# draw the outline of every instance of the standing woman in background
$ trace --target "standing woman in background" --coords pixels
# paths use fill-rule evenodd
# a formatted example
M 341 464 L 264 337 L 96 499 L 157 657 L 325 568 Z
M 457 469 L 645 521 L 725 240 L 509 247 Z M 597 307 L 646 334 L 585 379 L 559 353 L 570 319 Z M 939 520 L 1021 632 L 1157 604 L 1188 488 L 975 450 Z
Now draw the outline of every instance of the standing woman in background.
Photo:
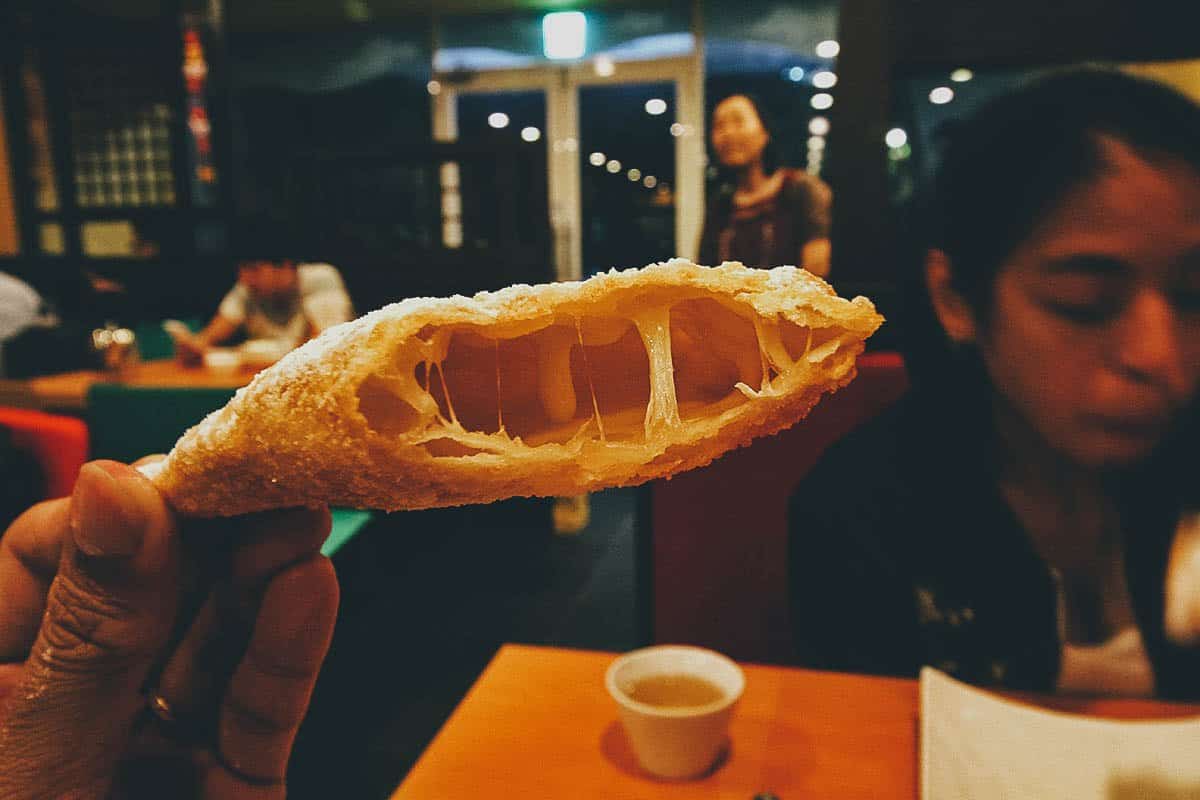
M 829 273 L 830 188 L 817 177 L 777 164 L 775 131 L 763 106 L 747 95 L 737 94 L 725 98 L 714 107 L 710 130 L 712 148 L 722 171 L 728 175 L 733 186 L 724 187 L 708 205 L 699 250 L 699 262 L 713 266 L 726 261 L 739 261 L 751 267 L 768 268 L 784 264 L 795 264 L 825 278 Z

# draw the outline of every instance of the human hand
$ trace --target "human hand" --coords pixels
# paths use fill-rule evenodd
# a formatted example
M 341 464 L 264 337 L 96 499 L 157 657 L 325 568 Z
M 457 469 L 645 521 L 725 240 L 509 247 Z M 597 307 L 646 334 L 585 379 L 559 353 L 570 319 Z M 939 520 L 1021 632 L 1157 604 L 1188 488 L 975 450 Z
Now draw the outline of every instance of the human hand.
M 166 320 L 163 324 L 163 328 L 171 338 L 175 348 L 176 358 L 182 363 L 192 366 L 198 365 L 202 362 L 204 354 L 208 348 L 208 341 L 202 334 L 198 335 L 193 333 L 187 325 L 177 320 Z
M 332 635 L 339 597 L 331 562 L 318 554 L 330 525 L 327 511 L 290 510 L 195 524 L 177 520 L 153 485 L 134 469 L 114 462 L 94 462 L 83 467 L 72 498 L 38 504 L 15 521 L 0 542 L 0 798 L 123 797 L 281 798 L 291 747 Z M 147 708 L 147 696 L 158 698 L 156 715 Z
M 831 244 L 829 238 L 818 238 L 807 241 L 801 248 L 800 266 L 810 272 L 822 278 L 827 278 L 830 272 L 831 264 Z
M 182 363 L 189 366 L 197 366 L 203 362 L 204 355 L 208 349 L 203 340 L 194 335 L 187 335 L 173 336 L 176 358 Z

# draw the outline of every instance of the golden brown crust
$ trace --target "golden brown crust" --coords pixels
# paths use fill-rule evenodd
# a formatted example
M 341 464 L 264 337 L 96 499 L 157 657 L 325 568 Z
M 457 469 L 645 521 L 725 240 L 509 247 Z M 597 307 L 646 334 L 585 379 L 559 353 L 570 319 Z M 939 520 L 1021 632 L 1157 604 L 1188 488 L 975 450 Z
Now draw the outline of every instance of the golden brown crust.
M 822 280 L 792 266 L 760 271 L 730 263 L 711 269 L 679 260 L 640 269 L 602 274 L 582 282 L 513 287 L 472 297 L 420 298 L 397 303 L 330 330 L 260 374 L 227 405 L 184 434 L 166 460 L 148 472 L 178 510 L 193 515 L 222 516 L 284 506 L 329 504 L 395 510 L 489 502 L 507 497 L 569 495 L 615 486 L 628 486 L 705 465 L 724 452 L 791 425 L 806 415 L 823 393 L 836 390 L 854 378 L 854 360 L 882 320 L 868 299 L 843 300 Z M 408 436 L 385 435 L 374 429 L 359 408 L 359 388 L 368 377 L 395 371 L 397 350 L 433 327 L 461 326 L 506 339 L 538 331 L 558 319 L 615 315 L 688 297 L 714 297 L 760 317 L 840 337 L 814 364 L 802 357 L 768 389 L 746 392 L 746 401 L 709 419 L 692 420 L 645 448 L 596 438 L 534 447 L 500 436 L 494 449 L 463 457 L 434 456 Z

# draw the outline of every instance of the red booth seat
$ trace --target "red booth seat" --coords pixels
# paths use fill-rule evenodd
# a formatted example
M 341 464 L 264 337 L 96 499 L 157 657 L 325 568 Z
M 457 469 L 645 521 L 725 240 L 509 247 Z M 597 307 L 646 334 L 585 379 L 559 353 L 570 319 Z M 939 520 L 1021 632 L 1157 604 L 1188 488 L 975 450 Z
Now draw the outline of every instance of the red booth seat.
M 790 429 L 729 454 L 707 467 L 652 484 L 650 504 L 654 641 L 688 643 L 714 648 L 743 660 L 786 663 L 792 656 L 787 594 L 787 498 L 829 445 L 885 408 L 907 391 L 908 377 L 899 353 L 868 353 L 858 360 L 858 377 L 847 387 L 822 399 L 804 421 Z
M 80 469 L 87 459 L 89 448 L 88 430 L 85 423 L 79 419 L 23 409 L 0 408 L 0 425 L 11 430 L 14 443 L 18 446 L 29 450 L 41 466 L 46 478 L 46 499 L 70 495 Z

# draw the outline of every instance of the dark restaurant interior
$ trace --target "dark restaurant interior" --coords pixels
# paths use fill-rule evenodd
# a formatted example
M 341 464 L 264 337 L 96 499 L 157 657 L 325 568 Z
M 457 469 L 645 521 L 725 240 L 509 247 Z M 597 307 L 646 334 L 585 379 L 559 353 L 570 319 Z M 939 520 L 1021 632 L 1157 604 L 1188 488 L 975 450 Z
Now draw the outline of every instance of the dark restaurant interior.
M 263 364 L 228 368 L 213 346 L 188 362 L 180 338 L 208 336 L 245 277 L 246 258 L 328 266 L 357 315 L 409 298 L 475 294 L 513 285 L 569 281 L 681 257 L 704 263 L 701 240 L 714 214 L 738 202 L 738 175 L 714 144 L 713 121 L 726 97 L 746 97 L 769 133 L 774 164 L 834 198 L 816 268 L 840 297 L 868 296 L 888 322 L 866 342 L 855 380 L 792 427 L 678 477 L 563 497 L 517 497 L 481 505 L 394 512 L 336 508 L 323 552 L 335 567 L 341 594 L 332 641 L 286 767 L 287 794 L 294 798 L 427 796 L 401 785 L 504 643 L 617 653 L 660 643 L 694 644 L 755 665 L 796 665 L 796 595 L 790 595 L 788 498 L 830 445 L 895 402 L 910 386 L 901 352 L 918 324 L 905 301 L 907 265 L 920 261 L 923 188 L 935 181 L 943 148 L 972 114 L 1031 81 L 1082 65 L 1158 82 L 1200 102 L 1200 15 L 1186 3 L 887 0 L 585 0 L 9 0 L 0 13 L 0 276 L 38 298 L 36 319 L 0 323 L 0 456 L 4 526 L 35 501 L 69 496 L 83 462 L 167 452 L 183 432 L 229 401 Z M 579 796 L 669 796 L 680 784 L 650 782 L 640 795 L 581 775 Z M 798 797 L 781 776 L 763 767 L 747 797 Z M 521 721 L 496 720 L 496 737 L 521 739 Z M 1035 143 L 1044 122 L 1031 110 L 1023 126 Z M 741 743 L 736 737 L 723 769 L 736 768 Z M 1180 406 L 1195 417 L 1195 385 Z

